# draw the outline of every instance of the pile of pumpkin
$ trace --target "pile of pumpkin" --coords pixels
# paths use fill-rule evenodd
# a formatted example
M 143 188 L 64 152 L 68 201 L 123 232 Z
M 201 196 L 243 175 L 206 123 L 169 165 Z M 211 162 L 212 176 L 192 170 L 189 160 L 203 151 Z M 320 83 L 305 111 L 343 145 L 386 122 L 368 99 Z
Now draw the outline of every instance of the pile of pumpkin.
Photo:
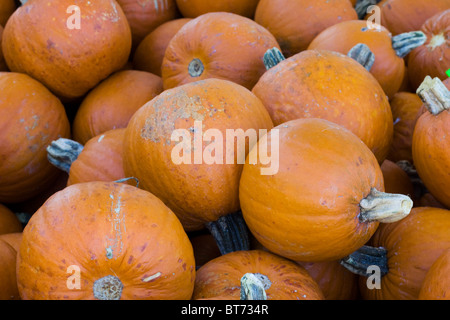
M 146 299 L 189 300 L 222 299 L 261 300 L 450 299 L 450 81 L 445 73 L 450 66 L 450 0 L 407 0 L 360 1 L 340 0 L 101 0 L 87 1 L 1 0 L 0 11 L 0 299 Z M 192 163 L 174 163 L 172 154 L 180 142 L 172 136 L 178 128 L 196 132 L 195 121 L 201 121 L 201 129 L 234 130 L 268 132 L 232 151 L 206 135 L 181 152 Z M 206 154 L 215 147 L 213 160 L 194 161 L 195 153 Z M 272 156 L 269 164 L 261 150 Z M 379 12 L 380 24 L 372 23 Z M 274 165 L 276 172 L 264 173 Z

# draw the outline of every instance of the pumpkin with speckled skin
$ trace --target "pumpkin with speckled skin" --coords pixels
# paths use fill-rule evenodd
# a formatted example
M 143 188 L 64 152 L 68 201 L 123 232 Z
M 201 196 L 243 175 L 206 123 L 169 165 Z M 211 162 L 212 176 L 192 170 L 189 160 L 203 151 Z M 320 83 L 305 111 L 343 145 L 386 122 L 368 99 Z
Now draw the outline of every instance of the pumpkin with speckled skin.
M 96 181 L 72 185 L 54 194 L 31 218 L 23 232 L 23 237 L 17 259 L 17 280 L 20 296 L 25 300 L 119 299 L 182 300 L 191 299 L 194 286 L 195 272 L 195 262 L 191 243 L 181 224 L 171 210 L 152 194 L 127 184 Z M 80 287 L 76 291 L 77 282 Z
M 197 0 L 176 0 L 177 6 L 184 17 L 191 18 L 195 18 L 203 14 L 211 12 L 228 12 L 244 16 L 253 19 L 256 8 L 259 0 L 217 0 L 213 1 Z
M 450 300 L 450 276 L 450 249 L 448 249 L 435 261 L 428 271 L 423 282 L 420 290 L 418 300 Z

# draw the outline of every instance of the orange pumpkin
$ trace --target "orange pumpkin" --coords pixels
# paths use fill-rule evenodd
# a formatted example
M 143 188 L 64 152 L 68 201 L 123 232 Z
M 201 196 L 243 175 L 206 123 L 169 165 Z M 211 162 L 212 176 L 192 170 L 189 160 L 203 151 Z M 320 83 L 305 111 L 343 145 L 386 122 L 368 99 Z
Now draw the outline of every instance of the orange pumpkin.
M 80 98 L 107 76 L 123 67 L 128 59 L 131 47 L 131 34 L 129 25 L 123 12 L 116 0 L 100 0 L 78 2 L 75 8 L 73 0 L 65 0 L 46 2 L 38 0 L 28 0 L 25 4 L 19 7 L 9 19 L 4 31 L 2 46 L 5 59 L 10 70 L 16 72 L 25 73 L 41 82 L 60 98 L 67 101 Z M 71 9 L 71 15 L 66 12 Z
M 58 98 L 40 83 L 25 74 L 10 72 L 0 72 L 0 131 L 0 178 L 0 202 L 7 203 L 15 203 L 25 201 L 39 194 L 42 190 L 50 187 L 54 183 L 59 171 L 47 161 L 46 147 L 53 141 L 61 137 L 69 138 L 70 133 L 69 122 L 64 107 Z
M 356 12 L 349 0 L 260 0 L 257 7 L 255 15 L 255 21 L 270 31 L 276 38 L 281 48 L 284 56 L 289 57 L 302 51 L 306 50 L 311 41 L 322 31 L 328 27 L 343 21 L 358 19 Z
M 5 26 L 9 18 L 13 13 L 16 9 L 16 5 L 15 0 L 2 0 L 2 2 L 0 4 L 0 26 Z
M 233 13 L 219 12 L 212 12 L 200 16 L 185 24 L 171 40 L 166 50 L 162 65 L 162 76 L 165 90 L 187 83 L 210 78 L 218 78 L 235 82 L 249 89 L 255 85 L 259 78 L 266 70 L 263 61 L 263 57 L 266 51 L 274 47 L 279 48 L 277 41 L 271 33 L 251 19 Z
M 156 75 L 161 76 L 161 67 L 166 49 L 172 39 L 182 26 L 193 19 L 185 18 L 179 18 L 181 19 L 176 19 L 166 22 L 159 26 L 151 32 L 141 41 L 137 47 L 133 57 L 133 67 L 138 70 L 146 71 Z
M 397 164 L 389 160 L 386 160 L 382 163 L 381 168 L 383 175 L 384 180 L 385 192 L 390 193 L 394 193 L 407 195 L 414 200 L 416 199 L 415 195 L 415 189 L 413 184 L 410 178 L 406 172 Z
M 23 300 L 97 299 L 104 300 L 132 299 L 137 300 L 144 299 L 165 300 L 190 299 L 193 291 L 195 274 L 195 265 L 192 246 L 178 219 L 159 199 L 147 192 L 126 184 L 96 181 L 71 185 L 53 195 L 31 218 L 23 232 L 23 237 L 17 259 L 17 281 L 20 295 Z
M 0 259 L 2 263 L 0 265 L 0 283 L 2 284 L 0 287 L 0 300 L 20 300 L 20 298 L 16 280 L 16 263 L 17 253 L 20 247 L 20 243 L 22 238 L 22 232 L 16 232 L 14 233 L 4 234 L 0 235 Z
M 259 80 L 252 91 L 263 103 L 268 110 L 275 125 L 299 118 L 322 118 L 338 124 L 348 129 L 358 136 L 372 151 L 376 156 L 380 164 L 387 156 L 393 136 L 393 123 L 392 114 L 388 100 L 382 88 L 373 75 L 357 62 L 349 57 L 337 52 L 318 50 L 306 50 L 282 61 L 267 71 Z
M 8 68 L 4 59 L 3 52 L 1 47 L 3 31 L 3 28 L 0 24 L 0 72 L 3 71 L 8 71 Z
M 184 17 L 191 18 L 195 18 L 203 14 L 211 12 L 228 12 L 240 15 L 249 18 L 253 19 L 256 8 L 258 4 L 259 0 L 217 0 L 213 1 L 195 0 L 176 0 L 177 6 Z
M 21 223 L 15 214 L 9 208 L 2 204 L 0 204 L 0 235 L 5 234 L 19 232 L 21 232 L 23 228 Z
M 448 249 L 434 262 L 428 271 L 423 282 L 420 290 L 418 300 L 450 300 L 450 291 L 448 290 L 450 287 L 450 277 L 448 276 L 450 273 L 450 249 Z
M 72 126 L 73 138 L 79 143 L 84 144 L 90 139 L 107 131 L 119 128 L 125 128 L 133 114 L 143 105 L 163 91 L 162 84 L 162 79 L 158 76 L 147 72 L 134 70 L 125 70 L 113 74 L 88 93 L 77 110 Z
M 258 241 L 271 252 L 296 261 L 310 262 L 333 261 L 338 260 L 365 244 L 374 233 L 380 222 L 394 221 L 407 215 L 412 206 L 412 201 L 407 196 L 383 193 L 384 188 L 382 172 L 375 156 L 359 138 L 343 127 L 323 119 L 308 119 L 304 118 L 290 121 L 273 128 L 268 134 L 260 138 L 256 146 L 251 149 L 240 179 L 239 196 L 242 213 L 249 229 Z M 254 163 L 250 160 L 256 156 L 260 150 L 271 150 L 271 154 L 279 155 L 275 166 L 269 167 L 261 161 Z
M 205 299 L 215 299 L 240 300 L 241 285 L 240 280 L 245 274 L 250 273 L 257 275 L 265 285 L 265 289 L 267 300 L 324 300 L 323 294 L 318 285 L 303 267 L 293 262 L 268 252 L 259 250 L 248 250 L 228 253 L 210 261 L 197 270 L 193 298 L 194 300 Z

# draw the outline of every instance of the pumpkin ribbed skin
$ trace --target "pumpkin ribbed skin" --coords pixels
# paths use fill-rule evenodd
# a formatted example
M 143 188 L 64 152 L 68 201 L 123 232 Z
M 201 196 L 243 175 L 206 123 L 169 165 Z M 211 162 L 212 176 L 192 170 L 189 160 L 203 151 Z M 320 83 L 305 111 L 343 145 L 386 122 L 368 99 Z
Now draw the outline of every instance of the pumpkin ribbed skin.
M 188 130 L 190 139 L 194 140 L 195 121 L 200 121 L 204 133 L 209 129 L 219 130 L 225 140 L 227 130 L 241 129 L 243 130 L 254 129 L 259 136 L 259 129 L 270 130 L 273 125 L 269 115 L 260 100 L 247 89 L 231 81 L 216 79 L 208 79 L 191 83 L 167 90 L 138 110 L 130 121 L 125 134 L 124 147 L 124 165 L 125 175 L 135 177 L 140 181 L 140 187 L 151 192 L 163 200 L 178 216 L 186 230 L 191 231 L 204 228 L 206 222 L 215 221 L 221 216 L 239 211 L 238 187 L 243 161 L 238 163 L 236 150 L 231 164 L 227 159 L 226 141 L 223 142 L 223 152 L 218 163 L 208 164 L 206 159 L 195 164 L 194 152 L 187 150 L 182 152 L 174 148 L 188 142 L 172 136 L 176 130 Z M 177 155 L 186 153 L 189 160 L 178 164 L 174 161 L 173 152 Z M 213 144 L 208 149 L 206 140 L 202 142 L 202 155 L 207 154 Z M 248 141 L 246 149 L 245 155 L 248 151 Z
M 74 4 L 72 0 L 65 0 L 46 2 L 38 0 L 28 0 L 25 4 L 18 8 L 10 18 L 4 30 L 2 47 L 5 59 L 10 70 L 16 72 L 26 73 L 41 82 L 60 98 L 64 100 L 72 100 L 80 97 L 113 72 L 118 70 L 124 66 L 128 59 L 131 47 L 131 34 L 129 25 L 123 12 L 118 3 L 114 0 L 81 1 L 77 4 L 80 10 L 80 29 L 68 29 L 68 19 L 70 15 L 66 12 L 69 7 Z
M 197 271 L 193 299 L 216 299 L 239 300 L 240 296 L 240 280 L 243 275 L 247 273 L 254 273 L 261 274 L 267 277 L 271 283 L 270 287 L 266 290 L 267 300 L 324 300 L 323 294 L 318 285 L 303 267 L 293 262 L 265 251 L 257 250 L 246 250 L 229 253 L 216 258 L 208 262 Z
M 374 153 L 381 164 L 389 150 L 393 135 L 393 125 L 392 114 L 387 97 L 377 80 L 363 67 L 353 59 L 336 52 L 319 50 L 307 50 L 285 60 L 268 70 L 259 80 L 251 91 L 261 100 L 268 110 L 275 125 L 299 118 L 322 118 L 341 125 L 356 134 Z
M 221 12 L 212 12 L 200 16 L 185 24 L 171 40 L 166 50 L 162 65 L 162 76 L 165 90 L 187 83 L 210 78 L 217 78 L 232 81 L 245 87 L 251 89 L 266 70 L 263 61 L 263 57 L 266 51 L 274 47 L 279 48 L 277 41 L 271 33 L 251 19 L 231 13 Z
M 421 300 L 450 300 L 450 277 L 448 276 L 450 273 L 450 249 L 448 249 L 435 261 L 428 271 L 422 284 L 418 299 Z
M 23 231 L 22 230 L 22 225 L 21 223 L 16 216 L 9 208 L 2 204 L 0 204 L 0 235 L 5 234 L 19 232 Z
M 58 170 L 47 161 L 46 148 L 52 141 L 61 137 L 68 138 L 70 134 L 69 122 L 63 104 L 52 93 L 39 82 L 24 74 L 9 72 L 0 73 L 0 160 L 0 202 L 7 203 L 15 203 L 27 200 L 35 196 L 53 184 L 58 174 Z
M 23 238 L 17 260 L 17 280 L 21 298 L 25 300 L 94 299 L 99 296 L 93 283 L 110 275 L 117 277 L 123 286 L 122 293 L 115 298 L 126 299 L 160 299 L 165 300 L 190 299 L 193 291 L 195 274 L 195 263 L 191 244 L 178 219 L 161 201 L 151 194 L 129 185 L 109 182 L 87 182 L 70 186 L 52 196 L 32 217 L 23 232 Z M 69 272 L 71 267 L 80 269 L 80 289 L 70 289 L 68 285 L 74 272 Z
M 0 4 L 0 26 L 5 26 L 9 18 L 13 13 L 16 9 L 16 4 L 14 0 L 2 0 L 2 2 Z
M 236 14 L 247 17 L 253 19 L 255 11 L 258 4 L 259 0 L 217 0 L 213 1 L 195 0 L 176 0 L 177 6 L 184 17 L 191 18 L 195 18 L 203 14 L 211 12 L 228 12 Z

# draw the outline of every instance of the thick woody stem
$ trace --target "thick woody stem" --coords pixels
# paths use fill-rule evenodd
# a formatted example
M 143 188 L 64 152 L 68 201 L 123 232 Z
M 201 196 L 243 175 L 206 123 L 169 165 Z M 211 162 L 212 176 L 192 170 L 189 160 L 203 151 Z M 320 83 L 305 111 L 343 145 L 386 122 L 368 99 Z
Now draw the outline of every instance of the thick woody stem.
M 286 59 L 279 49 L 274 47 L 274 48 L 267 50 L 265 54 L 264 53 L 263 61 L 266 68 L 268 70 L 273 67 L 280 63 L 282 61 Z
M 413 31 L 411 32 L 406 32 L 392 37 L 392 45 L 398 57 L 402 58 L 406 57 L 411 51 L 425 43 L 428 37 L 421 31 Z
M 363 66 L 366 70 L 370 71 L 375 61 L 375 56 L 374 54 L 366 44 L 360 43 L 356 45 L 351 49 L 350 50 L 347 55 L 351 58 L 355 60 Z
M 262 274 L 256 273 L 246 273 L 241 279 L 240 300 L 267 300 L 266 290 L 271 287 L 271 282 L 268 277 Z
M 442 112 L 446 110 L 450 110 L 450 92 L 440 79 L 436 76 L 433 80 L 430 76 L 426 76 L 424 80 L 417 90 L 416 92 L 421 99 L 424 103 L 429 112 L 433 114 L 433 115 L 437 115 Z
M 368 246 L 363 246 L 348 256 L 340 260 L 340 264 L 353 273 L 363 276 L 368 276 L 369 267 L 373 266 L 377 266 L 380 270 L 381 277 L 388 273 L 388 267 L 387 250 L 383 248 L 379 248 Z
M 370 194 L 365 198 L 360 201 L 360 213 L 359 218 L 361 222 L 369 222 L 392 223 L 401 220 L 409 214 L 413 205 L 413 201 L 408 196 L 400 194 L 392 194 L 379 191 L 372 187 Z
M 61 170 L 69 173 L 71 165 L 79 156 L 83 149 L 83 145 L 75 141 L 68 139 L 64 138 L 60 138 L 52 142 L 47 148 L 47 157 L 50 163 Z
M 362 20 L 363 20 L 368 13 L 368 8 L 379 3 L 382 0 L 358 0 L 356 4 L 355 5 L 355 10 L 357 13 L 359 19 Z

